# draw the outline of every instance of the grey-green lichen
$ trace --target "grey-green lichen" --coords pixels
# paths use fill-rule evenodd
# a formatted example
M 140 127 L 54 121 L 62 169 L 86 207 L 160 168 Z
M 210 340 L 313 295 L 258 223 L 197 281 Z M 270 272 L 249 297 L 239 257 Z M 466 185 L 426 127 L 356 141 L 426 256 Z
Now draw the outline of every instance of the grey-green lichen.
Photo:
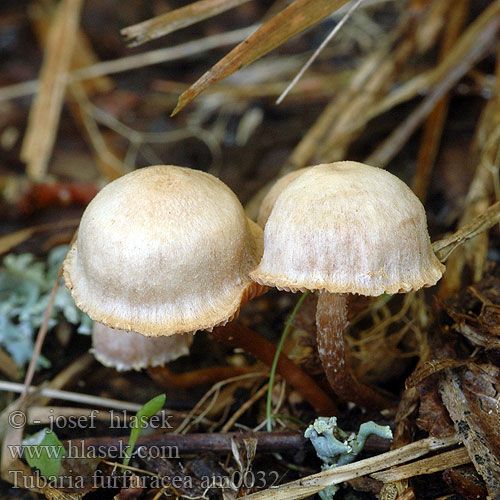
M 362 450 L 368 437 L 373 434 L 388 439 L 392 439 L 392 430 L 387 426 L 381 426 L 371 421 L 361 424 L 357 434 L 353 433 L 349 435 L 337 426 L 337 421 L 336 417 L 319 417 L 306 430 L 304 436 L 311 440 L 318 456 L 324 463 L 322 470 L 351 463 Z M 338 485 L 332 485 L 319 493 L 322 500 L 331 500 L 338 489 Z
M 32 254 L 8 255 L 3 259 L 3 264 L 0 268 L 0 347 L 7 351 L 18 365 L 23 368 L 32 357 L 34 340 L 37 330 L 41 326 L 57 274 L 67 252 L 68 246 L 58 246 L 49 252 L 46 262 L 37 261 Z M 71 324 L 79 325 L 78 332 L 87 334 L 91 332 L 92 322 L 88 316 L 80 311 L 75 305 L 68 290 L 64 287 L 61 280 L 55 298 L 54 307 L 49 322 L 49 329 L 55 326 L 58 320 L 63 317 Z M 47 364 L 47 360 L 41 356 L 41 364 Z

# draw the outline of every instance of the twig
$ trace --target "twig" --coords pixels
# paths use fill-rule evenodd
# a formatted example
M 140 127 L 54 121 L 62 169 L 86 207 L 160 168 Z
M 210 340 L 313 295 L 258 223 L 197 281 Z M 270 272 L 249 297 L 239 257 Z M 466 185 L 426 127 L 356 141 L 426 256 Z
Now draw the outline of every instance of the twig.
M 24 383 L 23 391 L 22 392 L 19 403 L 19 408 L 24 410 L 24 405 L 31 385 L 41 351 L 48 329 L 48 325 L 53 308 L 57 290 L 59 286 L 63 271 L 62 265 L 61 265 L 56 276 L 55 282 L 52 289 L 47 307 L 44 316 L 43 322 L 38 332 L 36 341 L 33 350 L 33 354 L 29 364 Z
M 406 465 L 392 468 L 388 470 L 371 474 L 373 478 L 380 481 L 387 482 L 399 481 L 405 479 L 426 474 L 437 472 L 450 468 L 466 464 L 471 462 L 468 452 L 463 446 L 456 449 L 442 453 L 438 455 L 420 460 Z
M 41 395 L 54 399 L 76 402 L 83 404 L 130 411 L 137 411 L 143 406 L 135 403 L 126 402 L 84 394 L 60 390 L 46 388 L 30 387 L 28 392 L 31 393 L 37 392 Z M 25 385 L 18 383 L 0 381 L 0 391 L 6 391 L 18 393 L 23 393 Z
M 198 386 L 208 384 L 213 384 L 222 380 L 248 373 L 249 371 L 248 367 L 225 366 L 215 366 L 179 373 L 173 373 L 165 366 L 157 366 L 147 368 L 148 373 L 155 382 L 162 387 L 167 388 L 182 388 L 187 389 Z
M 486 210 L 495 193 L 494 187 L 498 182 L 500 114 L 500 87 L 496 85 L 493 96 L 487 103 L 482 112 L 480 120 L 475 132 L 473 158 L 476 163 L 476 169 L 465 200 L 465 206 L 457 227 L 461 228 L 471 222 L 473 218 Z M 473 241 L 465 245 L 451 256 L 446 273 L 440 283 L 439 292 L 440 297 L 445 297 L 457 292 L 460 288 L 465 277 L 463 271 L 467 266 L 470 272 L 469 277 L 475 282 L 481 279 L 486 267 L 488 247 L 488 234 L 484 232 Z M 500 78 L 500 47 L 497 47 L 495 77 L 497 83 Z
M 242 381 L 242 380 L 256 378 L 265 376 L 265 374 L 260 372 L 253 373 L 249 373 L 221 381 L 213 385 L 198 402 L 185 418 L 183 422 L 173 431 L 178 434 L 182 433 L 186 433 L 189 428 L 189 425 L 195 423 L 205 414 L 210 410 L 211 406 L 213 406 L 222 387 L 231 383 Z M 196 415 L 211 395 L 214 395 L 211 402 L 205 410 L 192 421 L 194 416 Z
M 441 262 L 445 262 L 453 251 L 469 240 L 489 229 L 500 222 L 500 201 L 489 207 L 486 211 L 479 215 L 468 224 L 461 228 L 451 235 L 435 242 L 432 245 L 433 250 Z
M 257 440 L 257 446 L 260 452 L 282 452 L 291 451 L 295 452 L 309 445 L 302 433 L 286 431 L 269 433 L 265 432 L 225 433 L 192 433 L 184 435 L 171 433 L 140 436 L 137 442 L 137 446 L 154 447 L 168 447 L 184 454 L 206 452 L 226 453 L 232 450 L 231 441 L 236 440 L 242 440 L 250 438 Z M 71 439 L 71 445 L 81 449 L 92 448 L 102 450 L 117 446 L 121 441 L 127 443 L 128 436 L 121 437 L 103 437 Z
M 292 89 L 297 83 L 323 50 L 339 31 L 345 23 L 359 6 L 363 0 L 356 0 L 350 7 L 349 9 L 342 19 L 337 23 L 333 29 L 303 66 L 286 88 L 281 94 L 276 101 L 276 105 L 282 104 L 282 102 Z

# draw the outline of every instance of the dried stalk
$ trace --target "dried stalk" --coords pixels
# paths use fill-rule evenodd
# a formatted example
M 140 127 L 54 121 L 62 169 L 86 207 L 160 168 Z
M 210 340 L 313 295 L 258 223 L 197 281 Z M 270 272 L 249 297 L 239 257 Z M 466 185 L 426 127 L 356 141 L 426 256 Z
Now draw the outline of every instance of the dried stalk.
M 418 155 L 415 176 L 413 182 L 413 189 L 415 193 L 424 204 L 433 168 L 437 155 L 448 110 L 449 95 L 445 95 L 436 105 L 434 109 L 429 116 L 423 132 Z M 441 62 L 446 58 L 447 54 L 451 52 L 458 37 L 465 23 L 469 9 L 469 0 L 458 0 L 450 9 L 449 23 L 444 28 L 443 38 L 439 58 Z
M 390 482 L 399 481 L 413 477 L 436 472 L 442 471 L 448 468 L 456 467 L 470 462 L 471 460 L 467 451 L 463 446 L 454 450 L 448 451 L 435 456 L 417 461 L 410 464 L 392 468 L 386 471 L 378 472 L 370 475 L 375 479 L 385 483 Z
M 437 102 L 445 95 L 447 91 L 457 83 L 468 70 L 487 54 L 495 40 L 500 22 L 499 16 L 500 12 L 500 3 L 495 2 L 479 16 L 459 40 L 449 57 L 445 59 L 443 67 L 448 70 L 446 74 L 433 90 L 407 119 L 366 159 L 366 163 L 378 166 L 385 166 L 400 150 L 416 129 L 434 108 Z
M 138 46 L 151 40 L 155 39 L 214 16 L 218 14 L 234 8 L 248 1 L 249 0 L 200 0 L 186 6 L 131 26 L 122 29 L 121 33 L 132 48 Z
M 169 61 L 179 60 L 188 57 L 210 50 L 239 42 L 255 30 L 258 25 L 253 25 L 249 27 L 207 37 L 175 46 L 150 51 L 135 55 L 98 63 L 75 70 L 68 75 L 68 81 L 73 82 L 83 81 L 117 73 L 123 72 Z M 0 88 L 0 101 L 16 98 L 36 93 L 39 86 L 39 81 L 33 80 Z
M 49 160 L 55 140 L 66 89 L 67 77 L 77 33 L 82 0 L 63 0 L 58 7 L 53 19 L 48 36 L 40 79 L 41 83 L 38 94 L 32 106 L 27 129 L 22 146 L 21 159 L 27 163 L 27 175 L 33 179 L 42 179 L 46 173 Z
M 486 211 L 494 192 L 494 186 L 498 181 L 499 176 L 500 132 L 500 88 L 497 84 L 493 98 L 485 106 L 476 134 L 476 144 L 478 151 L 478 157 L 476 170 L 466 198 L 464 211 L 457 227 L 463 228 L 477 216 Z M 484 271 L 488 246 L 488 234 L 484 231 L 478 238 L 464 246 L 450 258 L 447 271 L 441 283 L 439 293 L 443 298 L 457 291 L 461 285 L 463 271 L 466 266 L 470 267 L 473 282 L 480 280 Z M 500 49 L 497 53 L 496 72 L 496 81 L 500 80 Z M 496 6 L 497 20 L 500 15 L 500 2 L 496 1 L 488 10 Z
M 445 262 L 449 258 L 451 253 L 469 240 L 488 230 L 495 225 L 500 222 L 500 201 L 492 205 L 484 212 L 478 216 L 468 224 L 464 226 L 451 235 L 433 243 L 432 246 L 434 252 L 441 262 Z
M 377 472 L 418 458 L 430 452 L 435 451 L 455 445 L 458 441 L 457 435 L 441 439 L 427 438 L 388 452 L 344 466 L 335 467 L 301 479 L 243 497 L 246 500 L 298 500 L 317 493 L 331 485 L 341 483 L 359 477 Z

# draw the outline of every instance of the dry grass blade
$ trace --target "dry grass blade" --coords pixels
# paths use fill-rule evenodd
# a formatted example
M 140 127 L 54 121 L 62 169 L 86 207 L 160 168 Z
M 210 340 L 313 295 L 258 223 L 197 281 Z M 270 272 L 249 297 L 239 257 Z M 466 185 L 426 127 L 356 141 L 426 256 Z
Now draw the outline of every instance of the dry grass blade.
M 488 230 L 496 224 L 500 222 L 500 201 L 494 204 L 468 224 L 464 226 L 451 235 L 443 239 L 437 241 L 432 244 L 433 250 L 441 262 L 445 262 L 453 251 L 469 240 L 482 233 Z
M 8 234 L 4 236 L 0 237 L 0 255 L 9 252 L 9 251 L 30 238 L 35 232 L 35 228 L 24 228 L 24 229 Z
M 336 10 L 349 0 L 295 0 L 294 2 L 267 22 L 247 39 L 240 44 L 215 65 L 199 79 L 186 91 L 180 97 L 172 116 L 176 114 L 207 88 L 238 70 L 248 65 L 294 36 L 308 28 Z
M 66 88 L 67 74 L 70 64 L 77 33 L 82 0 L 65 0 L 58 6 L 51 25 L 45 50 L 45 55 L 41 73 L 39 92 L 32 106 L 29 119 L 28 128 L 22 146 L 21 159 L 27 163 L 27 175 L 34 179 L 40 179 L 45 175 L 55 139 Z
M 317 493 L 331 485 L 341 483 L 359 477 L 387 469 L 392 466 L 407 462 L 420 457 L 432 451 L 455 445 L 459 441 L 455 435 L 444 439 L 427 438 L 388 452 L 344 466 L 335 467 L 301 479 L 243 497 L 246 500 L 298 500 Z
M 423 459 L 413 463 L 390 469 L 386 471 L 378 472 L 371 475 L 375 479 L 385 482 L 397 481 L 417 476 L 441 471 L 452 467 L 456 467 L 470 462 L 471 460 L 465 448 L 462 447 L 428 458 Z
M 413 189 L 415 193 L 424 204 L 431 176 L 434 163 L 436 159 L 448 110 L 449 95 L 445 95 L 437 104 L 428 119 L 423 132 L 418 155 L 415 176 L 413 183 Z M 450 10 L 450 14 L 449 23 L 445 26 L 442 43 L 440 51 L 440 60 L 443 60 L 452 49 L 454 44 L 463 28 L 469 9 L 469 0 L 458 0 Z
M 91 66 L 99 62 L 99 60 L 95 53 L 89 40 L 81 28 L 77 33 L 70 65 L 71 70 L 83 67 Z M 32 25 L 39 40 L 41 48 L 46 45 L 49 31 L 51 15 L 51 10 L 49 5 L 39 3 L 31 4 L 28 12 Z M 91 94 L 110 91 L 114 86 L 112 80 L 104 75 L 99 77 L 85 82 L 86 91 Z
M 304 74 L 317 58 L 322 51 L 339 31 L 345 23 L 359 6 L 362 0 L 355 0 L 349 10 L 337 24 L 316 50 L 282 93 L 276 101 L 277 106 L 281 103 Z
M 125 28 L 121 30 L 121 33 L 129 43 L 129 46 L 138 46 L 151 40 L 155 39 L 196 23 L 236 7 L 248 1 L 249 0 L 201 0 L 173 11 Z
M 476 162 L 476 170 L 466 197 L 464 210 L 459 222 L 459 228 L 463 228 L 477 216 L 486 211 L 491 199 L 496 195 L 495 188 L 499 181 L 498 161 L 499 157 L 500 117 L 500 89 L 497 85 L 492 99 L 488 101 L 482 113 L 475 135 L 475 154 L 472 160 Z M 463 246 L 451 256 L 447 271 L 441 282 L 439 291 L 440 297 L 446 297 L 459 290 L 461 284 L 467 273 L 463 272 L 467 267 L 474 281 L 478 281 L 482 278 L 486 265 L 488 246 L 488 235 L 484 231 L 479 237 Z M 495 76 L 498 83 L 500 76 L 500 50 L 497 48 L 497 56 Z M 500 16 L 500 2 L 495 2 L 497 16 Z
M 438 68 L 442 71 L 442 79 L 433 90 L 407 119 L 366 159 L 366 163 L 382 167 L 386 165 L 400 150 L 412 134 L 451 87 L 456 84 L 465 73 L 484 56 L 493 44 L 496 37 L 499 23 L 500 3 L 497 1 L 484 11 L 459 39 L 453 50 Z
M 71 219 L 63 221 L 25 228 L 15 232 L 0 237 L 0 255 L 8 252 L 20 244 L 29 239 L 34 235 L 42 232 L 60 229 L 68 227 L 76 227 L 79 223 L 79 219 Z

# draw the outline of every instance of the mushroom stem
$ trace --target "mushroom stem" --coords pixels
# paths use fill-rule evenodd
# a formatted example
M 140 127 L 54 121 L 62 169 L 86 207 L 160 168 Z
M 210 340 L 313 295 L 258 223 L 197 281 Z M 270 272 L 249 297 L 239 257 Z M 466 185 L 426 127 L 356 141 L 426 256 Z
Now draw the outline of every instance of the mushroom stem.
M 169 388 L 181 388 L 185 389 L 206 384 L 212 384 L 230 378 L 248 373 L 248 369 L 244 367 L 217 366 L 200 369 L 178 374 L 171 372 L 166 366 L 148 367 L 148 374 L 158 385 Z
M 394 406 L 395 402 L 387 395 L 382 394 L 359 382 L 352 371 L 349 360 L 345 353 L 344 340 L 344 333 L 348 327 L 347 312 L 347 294 L 339 294 L 321 291 L 318 298 L 316 319 L 318 352 L 327 378 L 335 393 L 344 400 L 355 402 L 358 406 L 382 409 Z
M 308 401 L 320 415 L 331 416 L 337 413 L 336 406 L 328 394 L 319 387 L 314 380 L 284 354 L 280 354 L 277 365 L 276 371 Z M 232 346 L 241 348 L 248 353 L 261 361 L 268 366 L 272 365 L 276 351 L 276 346 L 262 337 L 252 330 L 236 322 L 232 322 L 223 327 L 215 327 L 212 332 L 212 336 L 216 339 Z

